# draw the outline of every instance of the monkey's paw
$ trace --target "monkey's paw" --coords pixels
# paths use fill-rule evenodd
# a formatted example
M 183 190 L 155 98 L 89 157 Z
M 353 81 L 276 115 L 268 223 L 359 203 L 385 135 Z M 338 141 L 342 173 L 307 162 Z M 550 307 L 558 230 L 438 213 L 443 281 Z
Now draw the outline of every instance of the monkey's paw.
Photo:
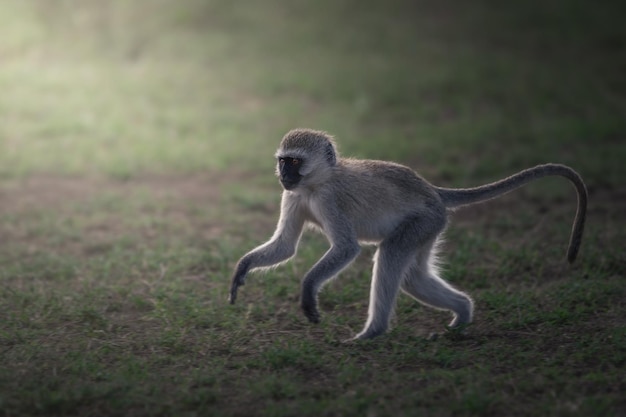
M 451 340 L 462 340 L 468 336 L 468 332 L 467 330 L 471 323 L 465 323 L 463 324 L 457 325 L 453 327 L 451 326 L 446 326 L 445 328 L 446 332 L 444 334 L 445 337 Z
M 239 281 L 241 282 L 237 282 L 233 281 L 230 291 L 229 300 L 230 304 L 235 304 L 235 303 L 237 296 L 238 288 L 241 286 L 245 285 L 245 282 L 242 280 Z
M 320 320 L 320 315 L 316 307 L 314 306 L 310 306 L 302 305 L 302 309 L 306 317 L 308 318 L 309 322 L 316 324 L 319 324 Z

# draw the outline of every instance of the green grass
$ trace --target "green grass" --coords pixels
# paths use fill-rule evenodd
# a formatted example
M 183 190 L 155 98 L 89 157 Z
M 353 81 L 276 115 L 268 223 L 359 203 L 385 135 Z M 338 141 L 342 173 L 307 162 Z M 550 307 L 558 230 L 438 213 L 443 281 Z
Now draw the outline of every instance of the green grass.
M 412 415 L 612 416 L 626 414 L 625 254 L 626 172 L 626 35 L 623 28 L 624 7 L 617 2 L 455 2 L 203 1 L 0 1 L 0 415 L 110 416 L 199 415 L 317 416 Z M 539 162 L 561 162 L 575 167 L 585 179 L 590 190 L 589 221 L 578 262 L 570 267 L 563 260 L 575 203 L 572 189 L 561 180 L 545 180 L 499 200 L 455 213 L 443 250 L 445 276 L 476 298 L 476 321 L 465 335 L 442 332 L 449 317 L 400 296 L 392 331 L 370 342 L 344 344 L 366 321 L 372 251 L 371 247 L 321 293 L 322 324 L 308 325 L 298 307 L 299 279 L 328 247 L 324 238 L 307 232 L 294 260 L 272 271 L 251 276 L 234 307 L 227 304 L 229 278 L 237 258 L 272 235 L 281 191 L 273 176 L 273 152 L 282 134 L 298 125 L 334 132 L 344 155 L 402 161 L 442 186 L 469 186 L 492 180 Z

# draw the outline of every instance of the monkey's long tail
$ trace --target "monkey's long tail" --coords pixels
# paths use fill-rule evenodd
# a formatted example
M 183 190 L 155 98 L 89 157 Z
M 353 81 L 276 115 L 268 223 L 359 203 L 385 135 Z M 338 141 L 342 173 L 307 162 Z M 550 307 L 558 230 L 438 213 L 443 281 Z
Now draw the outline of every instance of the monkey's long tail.
M 498 197 L 537 179 L 549 176 L 561 176 L 567 178 L 576 188 L 578 199 L 577 210 L 572 229 L 567 255 L 567 259 L 571 264 L 576 259 L 583 235 L 588 197 L 586 187 L 580 175 L 570 167 L 559 164 L 545 164 L 530 168 L 498 181 L 474 188 L 455 189 L 435 187 L 443 202 L 446 207 L 452 208 L 484 201 Z

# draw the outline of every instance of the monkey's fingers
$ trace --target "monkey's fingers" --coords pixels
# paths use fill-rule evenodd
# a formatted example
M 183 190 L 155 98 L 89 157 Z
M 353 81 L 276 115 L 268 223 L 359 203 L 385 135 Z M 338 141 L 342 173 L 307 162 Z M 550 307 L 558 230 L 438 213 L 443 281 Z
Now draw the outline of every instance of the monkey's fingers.
M 229 298 L 230 304 L 234 304 L 236 300 L 237 296 L 237 292 L 239 287 L 245 285 L 245 275 L 240 274 L 236 274 L 232 279 L 232 281 Z
M 243 284 L 245 283 L 240 281 L 242 280 L 235 279 L 234 278 L 231 286 L 229 300 L 230 304 L 234 304 L 236 300 L 239 286 L 245 285 Z
M 234 283 L 233 284 L 231 287 L 229 299 L 229 301 L 231 305 L 236 303 L 235 302 L 237 297 L 238 284 Z

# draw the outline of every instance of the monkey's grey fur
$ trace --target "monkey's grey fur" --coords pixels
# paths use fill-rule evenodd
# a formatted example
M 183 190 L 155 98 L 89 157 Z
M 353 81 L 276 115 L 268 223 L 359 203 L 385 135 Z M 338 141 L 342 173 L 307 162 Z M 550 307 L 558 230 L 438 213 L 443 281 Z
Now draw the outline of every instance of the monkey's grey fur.
M 244 255 L 239 261 L 232 279 L 230 302 L 235 302 L 239 285 L 244 285 L 246 276 L 253 269 L 272 266 L 287 260 L 294 255 L 305 224 L 314 225 L 326 235 L 331 246 L 321 259 L 307 272 L 302 281 L 301 308 L 312 323 L 320 322 L 317 304 L 318 293 L 323 284 L 336 275 L 352 262 L 360 252 L 359 242 L 376 244 L 378 248 L 375 255 L 367 323 L 356 338 L 363 339 L 375 337 L 387 331 L 399 288 L 425 305 L 453 312 L 454 317 L 449 327 L 455 328 L 471 323 L 473 314 L 473 301 L 468 295 L 454 288 L 440 278 L 436 265 L 436 250 L 438 238 L 446 226 L 448 210 L 464 205 L 480 202 L 502 195 L 538 178 L 555 175 L 565 177 L 574 184 L 578 194 L 578 206 L 567 255 L 569 263 L 575 260 L 582 238 L 586 212 L 587 192 L 581 177 L 571 168 L 556 164 L 539 165 L 499 181 L 479 187 L 466 189 L 450 189 L 433 186 L 407 167 L 391 162 L 339 158 L 333 138 L 326 133 L 307 129 L 295 129 L 284 136 L 277 151 L 277 174 L 283 187 L 280 216 L 275 233 L 269 241 Z

